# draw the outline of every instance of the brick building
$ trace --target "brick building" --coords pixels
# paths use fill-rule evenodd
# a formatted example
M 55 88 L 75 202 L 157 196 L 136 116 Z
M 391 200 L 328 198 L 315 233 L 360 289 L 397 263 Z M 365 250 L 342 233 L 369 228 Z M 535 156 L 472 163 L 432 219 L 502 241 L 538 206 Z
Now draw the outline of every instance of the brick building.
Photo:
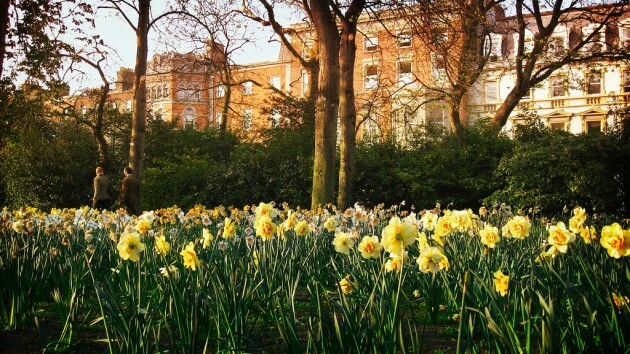
M 269 98 L 280 93 L 298 97 L 306 96 L 308 88 L 308 74 L 283 46 L 276 61 L 226 67 L 221 46 L 208 46 L 205 52 L 184 54 L 172 53 L 157 54 L 150 60 L 147 75 L 147 107 L 164 119 L 178 122 L 181 126 L 202 129 L 209 126 L 218 126 L 224 121 L 229 130 L 255 133 L 259 129 L 278 125 L 283 116 L 263 113 L 262 108 L 269 105 Z M 365 13 L 359 20 L 354 80 L 359 138 L 366 135 L 381 136 L 392 134 L 401 142 L 428 126 L 449 129 L 448 110 L 445 102 L 437 99 L 435 87 L 446 87 L 444 59 L 432 52 L 409 25 L 392 13 L 375 20 Z M 519 108 L 513 112 L 505 130 L 533 117 L 552 127 L 566 130 L 574 133 L 604 131 L 628 104 L 630 91 L 630 68 L 622 62 L 599 61 L 564 67 L 522 99 Z M 469 122 L 492 116 L 514 83 L 513 65 L 515 33 L 504 29 L 514 25 L 515 18 L 501 18 L 503 32 L 490 34 L 490 62 L 465 99 Z M 569 50 L 576 37 L 587 36 L 595 24 L 577 20 L 558 28 L 552 41 Z M 121 110 L 131 110 L 131 70 L 122 68 L 118 73 L 118 78 L 110 100 Z M 630 18 L 602 31 L 601 46 L 623 46 L 630 45 Z M 311 33 L 307 27 L 295 25 L 301 38 L 293 37 L 294 44 L 304 56 L 308 56 Z M 85 108 L 90 98 L 80 98 L 75 106 Z M 590 46 L 584 50 L 597 50 Z

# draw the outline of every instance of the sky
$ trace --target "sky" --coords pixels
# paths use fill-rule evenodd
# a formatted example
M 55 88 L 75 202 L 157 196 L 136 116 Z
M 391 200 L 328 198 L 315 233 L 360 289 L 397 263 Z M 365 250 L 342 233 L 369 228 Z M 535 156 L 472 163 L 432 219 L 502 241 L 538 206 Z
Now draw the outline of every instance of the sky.
M 99 9 L 96 13 L 94 28 L 87 29 L 88 33 L 99 35 L 107 45 L 111 47 L 115 52 L 108 58 L 105 71 L 111 82 L 115 78 L 117 70 L 121 67 L 134 68 L 136 49 L 135 36 L 132 29 L 114 10 L 106 9 Z M 276 41 L 272 31 L 248 19 L 249 33 L 247 37 L 253 41 L 246 44 L 232 55 L 231 60 L 238 64 L 277 60 L 281 45 Z M 160 34 L 159 31 L 151 30 L 149 36 L 149 61 L 154 53 L 169 51 L 187 52 L 192 49 L 183 42 L 174 44 L 164 34 Z M 74 74 L 69 74 L 68 78 L 71 83 L 71 91 L 79 90 L 83 88 L 99 86 L 100 82 L 96 72 L 86 67 L 84 70 L 88 75 Z M 151 5 L 156 9 L 155 13 L 160 13 L 159 5 L 164 6 L 164 0 L 154 0 Z M 280 18 L 283 24 L 294 22 L 288 15 L 281 15 Z

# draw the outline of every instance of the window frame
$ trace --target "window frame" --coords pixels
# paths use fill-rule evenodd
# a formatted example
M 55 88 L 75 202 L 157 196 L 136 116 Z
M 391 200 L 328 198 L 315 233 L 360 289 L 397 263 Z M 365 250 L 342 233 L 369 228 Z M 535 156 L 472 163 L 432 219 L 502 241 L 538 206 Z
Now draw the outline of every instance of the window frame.
M 251 131 L 253 126 L 253 113 L 252 109 L 244 109 L 241 113 L 242 125 L 242 129 L 245 131 Z
M 366 90 L 371 90 L 375 89 L 379 87 L 379 63 L 366 63 L 363 67 L 363 88 Z M 375 67 L 376 73 L 368 76 L 368 69 Z
M 363 41 L 363 52 L 366 53 L 370 53 L 377 52 L 379 48 L 378 34 L 374 34 L 372 35 L 365 35 Z M 368 42 L 372 44 L 370 46 Z
M 402 31 L 396 34 L 396 43 L 398 48 L 411 48 L 413 44 L 413 36 L 411 31 Z M 406 40 L 404 41 L 401 39 L 405 38 Z

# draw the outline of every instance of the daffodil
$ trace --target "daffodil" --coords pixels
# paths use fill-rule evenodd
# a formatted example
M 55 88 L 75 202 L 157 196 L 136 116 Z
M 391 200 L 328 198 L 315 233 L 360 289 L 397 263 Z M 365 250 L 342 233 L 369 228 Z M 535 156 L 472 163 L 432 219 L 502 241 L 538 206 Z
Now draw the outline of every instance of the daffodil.
M 382 246 L 379 242 L 378 236 L 364 236 L 358 246 L 358 249 L 361 255 L 364 259 L 377 258 L 380 256 L 380 252 L 382 248 Z
M 507 224 L 502 228 L 503 236 L 518 239 L 523 239 L 529 235 L 529 231 L 531 226 L 531 224 L 527 218 L 522 216 L 516 216 L 509 220 Z
M 336 219 L 331 217 L 329 217 L 324 223 L 324 228 L 329 232 L 333 232 L 336 230 L 337 224 Z
M 404 261 L 405 261 L 407 257 L 407 253 L 406 251 L 402 253 L 404 254 L 390 254 L 390 257 L 385 264 L 384 267 L 387 272 L 397 271 L 399 272 L 403 269 Z
M 202 233 L 202 245 L 203 249 L 204 249 L 208 248 L 211 244 L 211 243 L 214 238 L 214 237 L 211 232 L 207 228 L 203 228 Z
M 352 282 L 351 280 L 351 276 L 349 275 L 339 281 L 339 285 L 341 289 L 344 294 L 349 294 L 351 293 L 358 288 L 358 284 L 356 282 Z
M 422 217 L 421 220 L 424 229 L 428 231 L 433 231 L 437 223 L 438 217 L 438 215 L 430 211 L 426 211 Z
M 382 244 L 385 251 L 398 255 L 402 253 L 406 247 L 414 243 L 418 233 L 417 229 L 407 222 L 403 222 L 397 217 L 393 217 L 387 226 L 382 230 Z
M 224 220 L 224 224 L 222 237 L 226 239 L 229 239 L 234 237 L 236 232 L 236 225 L 231 218 L 227 217 Z
M 494 282 L 495 290 L 503 296 L 506 296 L 508 292 L 510 277 L 504 274 L 503 274 L 501 270 L 499 270 L 494 273 Z
M 618 259 L 622 257 L 630 255 L 630 230 L 623 230 L 620 224 L 616 223 L 610 225 L 604 226 L 601 233 L 600 244 L 606 249 L 609 256 Z
M 138 219 L 138 220 L 135 227 L 137 231 L 141 234 L 144 234 L 151 230 L 152 226 L 151 222 L 145 219 Z
M 497 227 L 493 227 L 491 224 L 486 224 L 484 228 L 479 232 L 480 236 L 481 243 L 485 245 L 489 248 L 494 248 L 500 240 L 499 232 Z
M 141 242 L 139 233 L 124 233 L 120 238 L 117 247 L 120 257 L 124 260 L 130 260 L 136 262 L 140 259 L 140 253 L 144 251 L 145 245 Z
M 192 269 L 194 272 L 200 264 L 200 262 L 195 251 L 193 242 L 189 242 L 187 246 L 180 253 L 180 254 L 183 258 L 184 267 Z
M 421 249 L 420 254 L 416 261 L 419 267 L 419 270 L 424 273 L 434 273 L 441 269 L 448 268 L 448 260 L 440 248 L 427 246 Z
M 162 255 L 166 255 L 171 248 L 170 244 L 166 239 L 164 235 L 157 235 L 155 238 L 155 249 L 158 254 Z
M 563 222 L 558 222 L 557 224 L 549 227 L 549 231 L 548 244 L 561 253 L 566 253 L 569 245 L 575 241 L 576 236 L 568 230 Z
M 334 245 L 337 252 L 349 255 L 351 249 L 354 245 L 355 242 L 353 237 L 348 233 L 340 232 L 335 235 L 332 244 Z
M 309 223 L 305 220 L 302 220 L 295 225 L 294 230 L 297 236 L 302 236 L 306 235 L 309 231 L 310 230 L 308 224 Z
M 254 227 L 256 231 L 256 235 L 261 237 L 264 240 L 268 240 L 272 239 L 276 231 L 276 226 L 268 215 L 261 215 L 256 221 Z

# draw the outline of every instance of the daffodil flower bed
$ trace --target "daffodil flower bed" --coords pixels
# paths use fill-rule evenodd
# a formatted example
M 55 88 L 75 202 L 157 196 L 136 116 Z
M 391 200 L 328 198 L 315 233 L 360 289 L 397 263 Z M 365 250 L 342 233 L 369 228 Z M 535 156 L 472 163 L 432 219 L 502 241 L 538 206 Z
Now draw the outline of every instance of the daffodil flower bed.
M 419 211 L 402 205 L 367 209 L 359 205 L 341 212 L 330 205 L 310 211 L 288 206 L 262 203 L 238 208 L 196 206 L 187 212 L 174 206 L 131 217 L 121 210 L 110 212 L 87 208 L 41 211 L 33 208 L 5 209 L 0 213 L 0 322 L 7 331 L 32 326 L 33 320 L 47 316 L 58 323 L 61 334 L 46 348 L 61 350 L 78 341 L 82 331 L 97 331 L 112 352 L 152 353 L 166 351 L 194 353 L 224 351 L 265 352 L 421 352 L 436 349 L 464 351 L 537 352 L 623 352 L 630 348 L 630 234 L 627 221 L 590 216 L 581 207 L 550 220 L 533 211 L 512 213 L 509 207 L 482 208 L 476 214 L 471 210 L 432 209 Z M 448 348 L 436 348 L 426 334 L 427 328 L 437 325 L 453 329 Z

